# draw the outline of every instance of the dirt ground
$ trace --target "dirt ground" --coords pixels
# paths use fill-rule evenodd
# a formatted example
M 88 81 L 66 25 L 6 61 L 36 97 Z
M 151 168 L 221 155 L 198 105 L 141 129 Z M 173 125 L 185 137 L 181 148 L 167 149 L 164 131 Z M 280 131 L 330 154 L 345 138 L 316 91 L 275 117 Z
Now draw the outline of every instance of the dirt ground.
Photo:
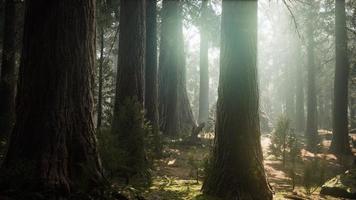
M 152 185 L 144 194 L 145 199 L 152 200 L 212 200 L 215 198 L 203 197 L 200 191 L 204 174 L 203 170 L 205 161 L 211 148 L 212 142 L 211 137 L 208 139 L 204 139 L 202 144 L 193 146 L 179 141 L 168 142 L 164 149 L 165 158 L 155 161 L 155 169 L 153 172 L 154 179 Z M 341 199 L 328 196 L 322 196 L 319 194 L 321 184 L 315 184 L 309 187 L 309 195 L 307 192 L 306 187 L 303 183 L 303 170 L 306 164 L 314 160 L 321 161 L 318 163 L 323 163 L 322 168 L 315 171 L 323 171 L 322 181 L 324 182 L 338 174 L 343 173 L 351 164 L 355 158 L 356 152 L 353 148 L 354 156 L 338 158 L 332 154 L 322 153 L 318 154 L 314 154 L 302 149 L 300 155 L 300 161 L 295 164 L 295 188 L 292 187 L 292 180 L 290 176 L 288 164 L 284 167 L 281 160 L 271 155 L 269 150 L 270 140 L 269 134 L 265 134 L 260 137 L 264 155 L 264 163 L 269 182 L 274 191 L 274 199 L 278 200 L 287 199 L 312 199 L 328 200 Z M 324 149 L 327 149 L 330 142 L 328 137 L 328 133 L 324 131 L 320 131 L 320 135 L 324 139 L 322 143 Z

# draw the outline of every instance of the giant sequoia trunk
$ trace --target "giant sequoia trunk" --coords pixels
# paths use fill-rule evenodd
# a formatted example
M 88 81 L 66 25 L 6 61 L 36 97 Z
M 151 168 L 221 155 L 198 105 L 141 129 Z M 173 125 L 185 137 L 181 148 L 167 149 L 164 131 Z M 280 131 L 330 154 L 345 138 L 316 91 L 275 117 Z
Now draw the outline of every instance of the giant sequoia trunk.
M 209 64 L 208 59 L 209 41 L 207 35 L 206 25 L 207 9 L 208 0 L 203 0 L 202 3 L 202 13 L 201 17 L 200 34 L 201 39 L 200 40 L 200 83 L 199 104 L 199 123 L 207 122 L 208 121 L 209 113 Z
M 217 118 L 213 153 L 208 173 L 202 189 L 205 194 L 221 197 L 225 199 L 266 200 L 272 199 L 272 193 L 267 182 L 264 170 L 262 153 L 260 141 L 257 74 L 256 59 L 257 55 L 257 1 L 239 1 L 223 0 L 221 30 L 221 52 L 220 73 L 217 109 Z
M 336 47 L 335 51 L 336 55 L 335 71 L 334 88 L 333 120 L 333 137 L 331 145 L 331 151 L 336 153 L 345 154 L 350 154 L 351 152 L 348 134 L 348 118 L 347 114 L 348 98 L 348 81 L 349 67 L 347 53 L 347 42 L 346 25 L 345 4 L 345 0 L 335 0 L 335 43 Z
M 7 137 L 10 133 L 12 129 L 14 121 L 15 105 L 15 85 L 16 81 L 15 74 L 15 65 L 16 43 L 16 4 L 15 0 L 5 0 L 5 15 L 4 28 L 3 39 L 2 60 L 0 82 L 0 137 Z
M 81 188 L 86 185 L 88 189 L 96 185 L 101 178 L 101 168 L 97 152 L 93 120 L 93 99 L 92 95 L 95 54 L 95 23 L 94 18 L 95 0 L 82 0 L 74 2 L 70 0 L 61 0 L 53 1 L 38 0 L 26 2 L 26 10 L 24 36 L 24 44 L 19 76 L 16 123 L 10 139 L 9 148 L 1 169 L 2 174 L 1 187 L 29 191 L 48 192 L 48 196 L 62 196 Z
M 307 86 L 307 115 L 306 128 L 307 148 L 312 151 L 315 151 L 317 147 L 317 104 L 315 80 L 316 78 L 316 71 L 314 51 L 314 32 L 312 26 L 312 20 L 310 19 L 307 23 L 307 71 L 308 75 Z
M 112 133 L 118 136 L 119 142 L 119 147 L 122 151 L 124 160 L 123 164 L 125 168 L 130 168 L 130 170 L 121 172 L 126 176 L 132 176 L 138 174 L 145 164 L 145 155 L 143 143 L 144 139 L 143 128 L 144 122 L 141 116 L 144 104 L 144 74 L 145 52 L 145 0 L 121 0 L 120 5 L 120 21 L 118 67 L 113 121 L 112 128 Z
M 145 101 L 146 117 L 150 122 L 152 126 L 154 131 L 159 131 L 158 116 L 158 82 L 157 53 L 157 20 L 156 22 L 157 14 L 157 7 L 156 9 L 157 0 L 146 0 L 146 21 L 147 25 L 146 30 L 146 54 L 145 77 Z
M 161 32 L 159 64 L 159 109 L 160 127 L 163 133 L 168 136 L 175 136 L 182 133 L 189 133 L 195 125 L 186 89 L 186 75 L 184 49 L 184 43 L 182 26 L 181 5 L 180 0 L 163 0 Z

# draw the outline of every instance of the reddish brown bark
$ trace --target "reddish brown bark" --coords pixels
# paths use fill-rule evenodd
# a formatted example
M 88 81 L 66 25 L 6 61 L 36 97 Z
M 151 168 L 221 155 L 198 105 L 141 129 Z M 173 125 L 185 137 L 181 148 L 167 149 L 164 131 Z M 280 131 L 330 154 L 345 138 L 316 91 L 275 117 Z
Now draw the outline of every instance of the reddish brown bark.
M 260 140 L 258 97 L 257 70 L 256 62 L 257 56 L 257 0 L 253 1 L 232 0 L 223 0 L 221 28 L 221 41 L 220 72 L 215 135 L 214 147 L 210 165 L 208 169 L 208 173 L 202 189 L 205 194 L 216 196 L 225 199 L 262 200 L 272 200 L 272 194 L 265 175 Z
M 5 15 L 4 26 L 3 41 L 4 43 L 2 51 L 2 58 L 0 82 L 0 137 L 8 137 L 12 131 L 15 115 L 15 87 L 16 79 L 15 72 L 16 38 L 16 4 L 14 0 L 5 0 Z
M 182 3 L 178 0 L 163 0 L 162 11 L 161 37 L 160 44 L 159 69 L 159 111 L 160 127 L 164 135 L 171 136 L 176 136 L 179 134 L 189 134 L 195 125 L 195 124 L 186 89 L 186 75 L 184 49 L 184 45 L 182 17 Z
M 11 137 L 8 151 L 1 170 L 3 177 L 1 187 L 26 191 L 48 192 L 49 197 L 64 196 L 77 190 L 93 188 L 101 179 L 101 167 L 97 151 L 93 119 L 93 99 L 92 95 L 94 63 L 95 59 L 95 0 L 61 0 L 53 1 L 38 0 L 26 2 L 26 12 L 25 19 L 24 40 L 19 77 L 16 123 Z

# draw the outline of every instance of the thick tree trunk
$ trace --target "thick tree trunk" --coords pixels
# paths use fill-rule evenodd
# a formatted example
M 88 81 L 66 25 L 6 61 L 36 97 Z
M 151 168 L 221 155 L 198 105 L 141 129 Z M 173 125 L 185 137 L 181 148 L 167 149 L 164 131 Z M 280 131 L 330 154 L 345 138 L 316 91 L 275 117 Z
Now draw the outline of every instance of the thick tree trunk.
M 8 137 L 12 130 L 15 118 L 15 91 L 16 79 L 15 72 L 16 38 L 16 2 L 13 0 L 5 0 L 5 17 L 4 24 L 3 43 L 2 60 L 0 82 L 0 137 Z
M 144 103 L 144 76 L 145 50 L 145 5 L 144 0 L 135 0 L 129 1 L 121 0 L 120 7 L 120 28 L 118 66 L 115 103 L 114 116 L 119 112 L 121 106 L 127 98 L 135 98 L 143 107 Z M 115 117 L 114 118 L 114 122 L 116 122 Z
M 315 85 L 316 77 L 316 71 L 314 51 L 314 34 L 312 20 L 309 20 L 307 26 L 307 71 L 308 75 L 307 86 L 307 113 L 306 130 L 307 146 L 308 150 L 315 152 L 317 148 L 317 111 L 317 101 Z M 311 12 L 313 11 L 308 11 Z
M 51 1 L 37 0 L 26 2 L 26 9 L 23 52 L 20 69 L 17 103 L 17 112 L 16 123 L 10 139 L 9 148 L 1 170 L 3 174 L 1 181 L 1 186 L 6 188 L 40 192 L 49 191 L 48 199 L 64 195 L 79 189 L 83 189 L 84 184 L 89 189 L 96 185 L 101 178 L 101 167 L 97 152 L 94 125 L 92 116 L 93 112 L 93 101 L 92 94 L 95 53 L 95 0 L 82 0 L 74 2 L 70 0 Z
M 161 38 L 160 42 L 159 71 L 159 109 L 160 127 L 164 135 L 171 136 L 176 136 L 183 133 L 190 133 L 195 124 L 186 89 L 186 77 L 184 50 L 184 43 L 182 26 L 181 5 L 180 0 L 164 0 L 162 10 Z
M 305 121 L 304 102 L 304 83 L 302 66 L 303 66 L 299 61 L 301 58 L 301 48 L 300 41 L 297 41 L 298 44 L 296 52 L 296 78 L 296 121 L 295 123 L 297 132 L 304 132 L 305 128 Z
M 201 36 L 200 43 L 200 83 L 199 104 L 199 121 L 198 119 L 199 124 L 202 123 L 207 122 L 209 117 L 209 65 L 208 58 L 209 42 L 207 34 L 206 25 L 207 10 L 207 6 L 208 0 L 203 0 L 202 3 L 202 12 L 200 21 L 201 25 L 200 30 L 200 38 Z
M 205 194 L 216 196 L 226 199 L 265 200 L 272 199 L 272 193 L 267 182 L 264 170 L 262 153 L 260 141 L 257 74 L 256 58 L 257 56 L 257 1 L 239 1 L 223 0 L 221 30 L 221 52 L 219 92 L 217 107 L 217 120 L 215 134 L 215 139 L 213 153 L 208 173 L 202 189 Z
M 157 55 L 157 4 L 157 0 L 146 0 L 146 21 L 147 25 L 146 30 L 146 51 L 145 86 L 145 101 L 146 117 L 150 122 L 155 132 L 159 132 L 158 109 L 158 78 Z
M 115 101 L 112 129 L 113 135 L 117 135 L 119 140 L 119 147 L 122 151 L 124 160 L 123 164 L 125 168 L 131 168 L 129 171 L 123 170 L 124 175 L 130 177 L 139 174 L 145 163 L 144 138 L 143 129 L 144 121 L 141 116 L 144 105 L 144 74 L 145 52 L 145 36 L 146 32 L 145 21 L 145 0 L 121 0 L 120 5 L 120 23 L 118 64 Z
M 332 152 L 340 154 L 350 154 L 351 152 L 348 133 L 348 118 L 347 114 L 348 98 L 348 82 L 349 66 L 347 52 L 347 44 L 346 23 L 345 4 L 345 0 L 335 0 L 335 43 L 336 47 L 335 51 L 336 55 L 335 71 L 334 88 L 333 120 L 333 137 L 330 149 Z

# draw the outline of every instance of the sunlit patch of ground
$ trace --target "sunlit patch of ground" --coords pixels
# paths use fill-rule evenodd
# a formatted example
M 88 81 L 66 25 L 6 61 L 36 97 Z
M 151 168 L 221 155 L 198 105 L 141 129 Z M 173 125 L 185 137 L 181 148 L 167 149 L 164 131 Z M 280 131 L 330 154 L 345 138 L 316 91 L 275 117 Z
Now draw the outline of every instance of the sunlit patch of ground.
M 321 142 L 322 148 L 325 153 L 319 153 L 315 154 L 308 151 L 302 148 L 300 156 L 303 162 L 296 163 L 296 181 L 298 182 L 293 191 L 292 184 L 292 180 L 288 174 L 290 166 L 287 165 L 283 167 L 282 161 L 277 159 L 273 156 L 269 154 L 270 139 L 270 135 L 263 135 L 261 138 L 261 143 L 263 150 L 265 160 L 264 161 L 265 168 L 269 181 L 273 188 L 275 192 L 274 199 L 278 200 L 287 199 L 313 199 L 328 200 L 341 199 L 328 196 L 321 196 L 319 195 L 321 187 L 319 186 L 315 186 L 311 188 L 312 194 L 307 194 L 305 187 L 301 185 L 303 177 L 303 170 L 306 164 L 312 162 L 310 161 L 314 159 L 324 162 L 325 168 L 325 178 L 326 180 L 336 175 L 344 172 L 352 163 L 355 158 L 354 156 L 344 156 L 343 158 L 339 158 L 334 155 L 326 152 L 330 145 L 330 136 L 331 132 L 322 130 L 318 132 L 323 141 Z M 356 152 L 354 147 L 353 152 Z M 316 170 L 315 173 L 319 173 Z
M 196 166 L 191 164 L 194 160 L 199 168 L 203 167 L 202 163 L 209 153 L 210 149 L 209 147 L 212 143 L 213 134 L 206 134 L 201 136 L 204 141 L 204 145 L 192 146 L 175 142 L 169 143 L 165 148 L 165 158 L 155 161 L 155 170 L 153 173 L 154 176 L 152 186 L 142 195 L 149 200 L 214 200 L 211 198 L 203 197 L 201 193 L 201 189 L 203 177 L 198 173 L 199 180 L 197 183 Z M 326 170 L 325 179 L 330 178 L 339 173 L 341 173 L 345 170 L 340 166 L 347 164 L 352 160 L 352 156 L 348 158 L 344 158 L 342 161 L 332 154 L 327 153 L 323 154 L 322 153 L 314 154 L 304 149 L 301 150 L 301 158 L 302 162 L 297 163 L 295 172 L 297 183 L 293 191 L 292 182 L 288 170 L 290 167 L 288 162 L 284 167 L 281 160 L 276 158 L 269 153 L 270 139 L 270 135 L 266 134 L 261 137 L 261 144 L 263 149 L 265 169 L 270 183 L 275 193 L 274 200 L 296 199 L 325 200 L 333 200 L 340 199 L 327 196 L 319 196 L 320 187 L 315 186 L 311 188 L 312 194 L 308 195 L 305 189 L 301 184 L 304 168 L 306 163 L 310 163 L 310 160 L 314 159 L 323 160 L 326 166 Z M 322 144 L 326 150 L 330 143 L 330 133 L 321 131 L 320 135 L 324 134 L 325 141 Z
M 197 183 L 195 180 L 185 180 L 173 178 L 166 176 L 160 177 L 162 176 L 157 176 L 159 177 L 154 177 L 154 179 L 152 185 L 148 191 L 144 194 L 147 200 L 170 200 L 174 199 L 181 200 L 187 200 L 198 199 L 199 196 L 202 183 L 200 182 Z

